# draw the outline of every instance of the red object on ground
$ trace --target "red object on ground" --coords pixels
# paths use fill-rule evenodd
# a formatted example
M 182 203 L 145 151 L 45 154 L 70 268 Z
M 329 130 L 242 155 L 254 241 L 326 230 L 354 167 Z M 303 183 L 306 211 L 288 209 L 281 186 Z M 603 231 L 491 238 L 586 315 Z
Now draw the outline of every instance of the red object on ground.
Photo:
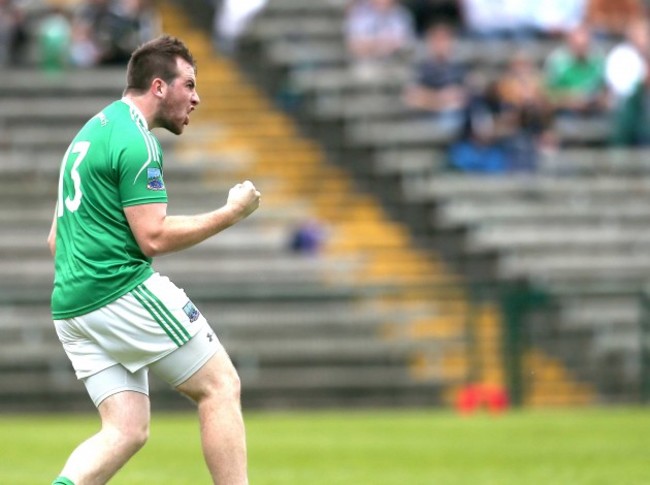
M 469 384 L 459 391 L 456 403 L 456 410 L 463 414 L 471 414 L 481 409 L 486 409 L 495 415 L 503 412 L 509 408 L 509 400 L 506 390 L 499 386 L 494 386 L 483 384 Z

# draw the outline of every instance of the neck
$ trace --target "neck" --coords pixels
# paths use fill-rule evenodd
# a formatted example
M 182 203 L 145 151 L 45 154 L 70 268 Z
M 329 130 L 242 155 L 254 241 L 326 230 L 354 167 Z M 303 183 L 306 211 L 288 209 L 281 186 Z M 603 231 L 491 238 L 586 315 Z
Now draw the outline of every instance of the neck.
M 126 93 L 123 97 L 136 107 L 141 113 L 147 123 L 149 130 L 150 130 L 158 126 L 155 123 L 156 104 L 155 100 L 152 100 L 150 95 L 147 93 L 141 95 L 132 93 Z

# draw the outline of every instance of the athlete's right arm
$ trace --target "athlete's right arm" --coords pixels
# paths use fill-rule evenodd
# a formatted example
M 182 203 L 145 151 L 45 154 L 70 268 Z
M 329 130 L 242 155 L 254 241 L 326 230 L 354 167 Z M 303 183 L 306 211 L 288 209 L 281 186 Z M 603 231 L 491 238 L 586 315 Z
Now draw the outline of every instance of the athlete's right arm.
M 260 194 L 251 182 L 247 181 L 242 184 L 238 184 L 230 190 L 226 204 L 222 207 L 212 212 L 191 216 L 167 216 L 167 203 L 154 203 L 128 206 L 124 209 L 129 225 L 140 248 L 145 256 L 152 257 L 181 250 L 195 245 L 231 226 L 248 216 L 258 208 L 260 199 Z
M 55 206 L 55 209 L 53 219 L 50 231 L 47 240 L 48 245 L 51 253 L 54 258 L 56 248 L 56 242 L 57 220 L 57 210 Z

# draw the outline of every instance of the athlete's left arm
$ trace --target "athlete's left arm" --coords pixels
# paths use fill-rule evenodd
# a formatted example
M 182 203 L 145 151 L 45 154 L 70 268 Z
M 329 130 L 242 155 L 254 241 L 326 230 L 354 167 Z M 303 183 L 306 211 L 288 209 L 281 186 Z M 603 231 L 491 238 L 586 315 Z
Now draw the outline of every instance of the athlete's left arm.
M 190 216 L 167 216 L 167 203 L 152 203 L 124 207 L 124 212 L 132 232 L 143 253 L 148 257 L 152 257 L 184 249 L 195 245 L 201 242 L 244 219 L 258 208 L 260 200 L 260 193 L 249 180 L 238 184 L 230 190 L 226 204 L 220 208 L 207 213 Z
M 47 240 L 48 245 L 51 253 L 54 258 L 56 248 L 56 242 L 57 220 L 57 210 L 55 206 L 53 219 L 50 231 Z

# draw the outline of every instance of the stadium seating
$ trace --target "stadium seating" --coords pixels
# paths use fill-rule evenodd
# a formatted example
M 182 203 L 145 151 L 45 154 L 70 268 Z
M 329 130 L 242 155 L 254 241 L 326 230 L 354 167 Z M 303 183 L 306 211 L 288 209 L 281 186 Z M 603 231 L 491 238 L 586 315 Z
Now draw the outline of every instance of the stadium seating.
M 445 148 L 456 133 L 410 110 L 401 103 L 400 92 L 411 76 L 409 58 L 386 67 L 385 74 L 361 83 L 350 68 L 341 32 L 344 10 L 326 6 L 300 9 L 273 0 L 249 30 L 238 59 L 257 83 L 298 119 L 306 131 L 323 145 L 334 162 L 356 176 L 357 183 L 378 196 L 395 219 L 408 223 L 414 238 L 463 274 L 469 286 L 488 287 L 493 296 L 521 282 L 546 289 L 549 303 L 529 315 L 523 323 L 526 350 L 521 369 L 524 374 L 524 401 L 533 404 L 571 404 L 597 401 L 614 402 L 639 399 L 642 360 L 640 295 L 650 273 L 648 254 L 648 151 L 605 148 L 610 132 L 610 120 L 601 116 L 582 119 L 558 119 L 554 127 L 563 147 L 557 152 L 542 153 L 536 173 L 487 177 L 449 172 Z M 508 41 L 480 42 L 464 39 L 460 43 L 460 57 L 470 65 L 473 76 L 489 77 L 499 70 L 522 45 Z M 526 53 L 539 64 L 558 42 L 532 40 L 525 44 Z M 477 334 L 498 339 L 499 312 L 490 324 L 478 324 Z M 494 351 L 484 350 L 481 361 L 495 360 Z

